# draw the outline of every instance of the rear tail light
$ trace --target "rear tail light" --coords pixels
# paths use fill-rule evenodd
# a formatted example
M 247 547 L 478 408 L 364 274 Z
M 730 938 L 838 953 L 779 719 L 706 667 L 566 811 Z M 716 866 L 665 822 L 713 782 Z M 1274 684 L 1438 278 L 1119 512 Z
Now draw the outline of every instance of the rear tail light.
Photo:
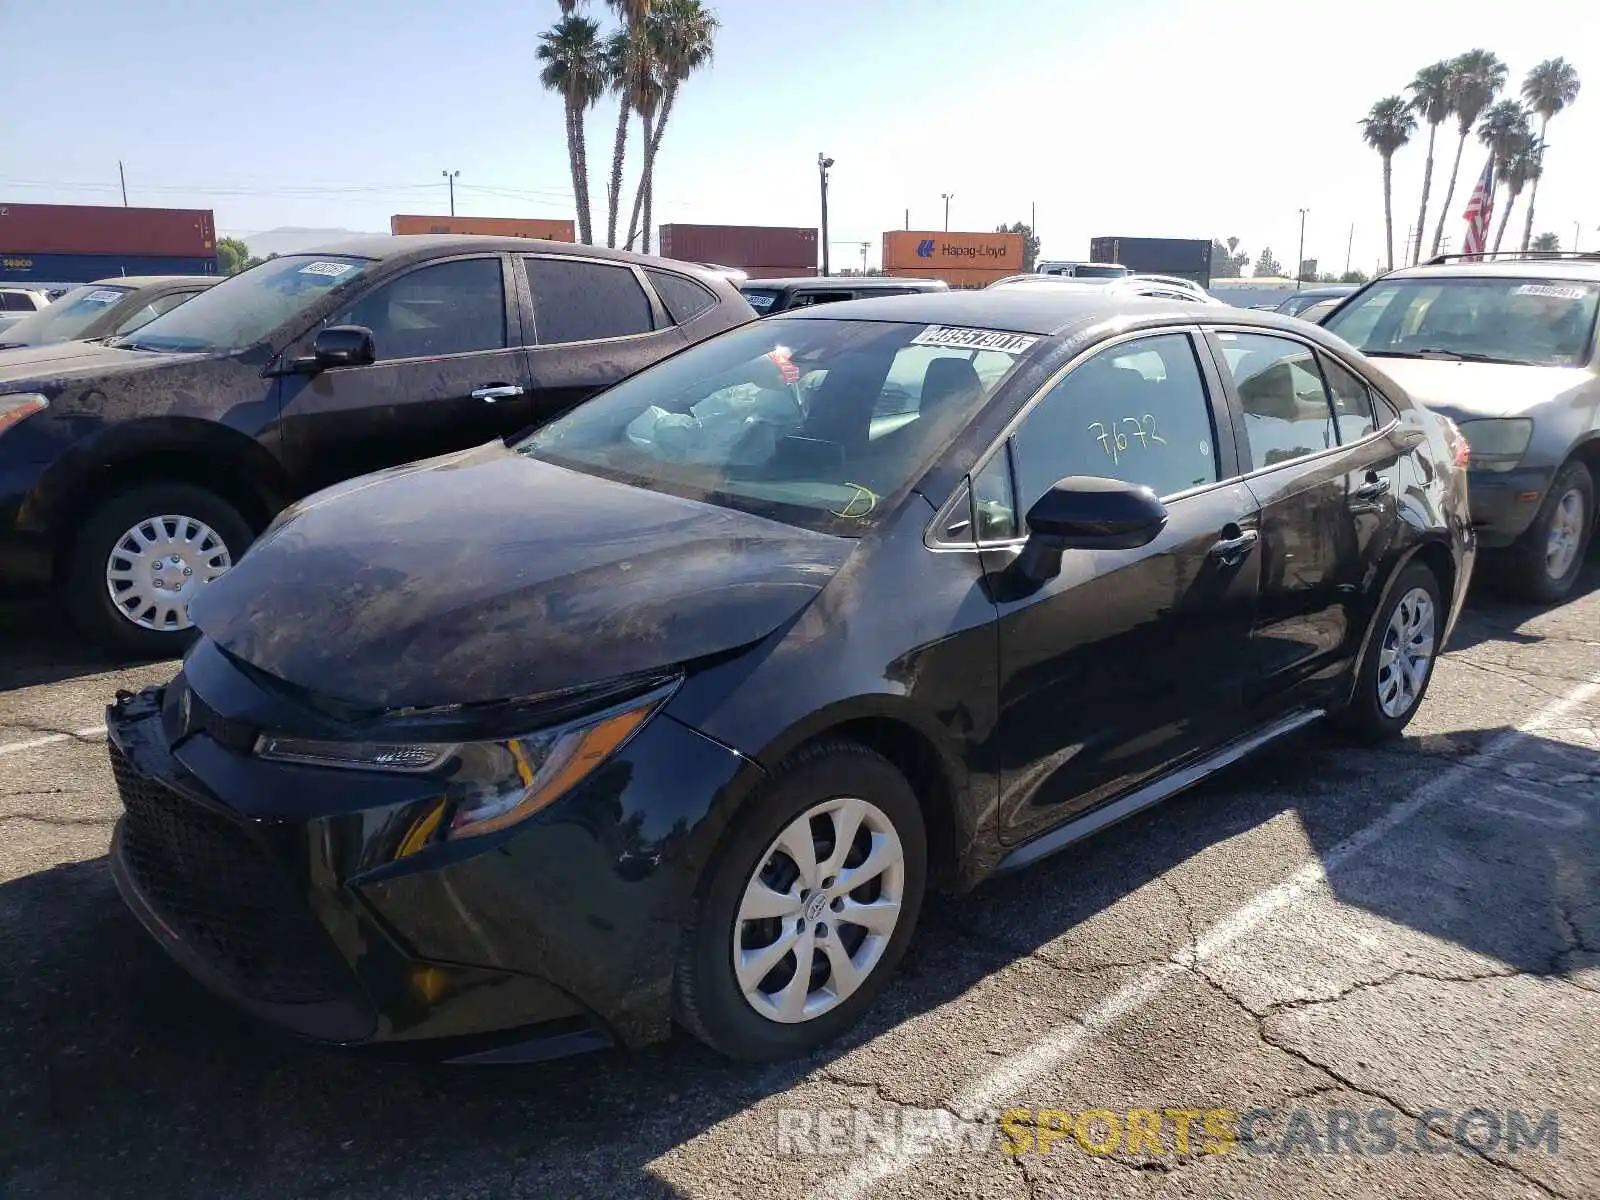
M 1451 418 L 1439 416 L 1444 428 L 1446 445 L 1450 452 L 1453 464 L 1459 469 L 1466 469 L 1470 461 L 1470 447 L 1457 424 Z

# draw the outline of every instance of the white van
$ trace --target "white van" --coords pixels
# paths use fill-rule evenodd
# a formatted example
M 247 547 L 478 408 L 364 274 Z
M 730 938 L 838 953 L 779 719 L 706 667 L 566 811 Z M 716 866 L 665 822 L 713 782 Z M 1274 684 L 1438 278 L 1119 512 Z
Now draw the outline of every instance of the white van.
M 1133 274 L 1131 269 L 1118 264 L 1048 260 L 1041 260 L 1036 263 L 1035 273 L 1045 275 L 1054 275 L 1081 278 L 1122 278 Z

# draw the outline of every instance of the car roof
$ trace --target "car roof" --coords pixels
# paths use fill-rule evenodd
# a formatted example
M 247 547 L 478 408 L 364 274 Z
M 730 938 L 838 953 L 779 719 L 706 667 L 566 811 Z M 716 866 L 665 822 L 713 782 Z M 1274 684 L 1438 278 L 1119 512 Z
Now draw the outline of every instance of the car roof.
M 1551 278 L 1569 278 L 1600 282 L 1600 254 L 1586 254 L 1558 257 L 1533 253 L 1526 256 L 1494 258 L 1477 261 L 1463 261 L 1453 257 L 1444 262 L 1430 262 L 1384 274 L 1379 279 L 1429 277 L 1499 277 L 1514 278 L 1532 276 Z
M 126 276 L 106 277 L 81 286 L 121 286 L 136 289 L 174 284 L 196 284 L 207 287 L 219 282 L 222 276 L 170 275 L 150 276 Z
M 942 280 L 923 277 L 860 276 L 799 276 L 745 280 L 740 284 L 740 288 L 771 288 L 804 287 L 825 290 L 864 290 L 895 287 L 922 287 L 937 290 L 946 286 Z
M 949 325 L 1048 336 L 1063 333 L 1114 318 L 1170 318 L 1176 323 L 1238 325 L 1305 334 L 1306 323 L 1275 313 L 1136 296 L 1115 288 L 1004 287 L 915 294 L 847 301 L 776 314 L 768 320 L 861 320 Z
M 317 254 L 367 258 L 386 263 L 412 261 L 458 253 L 485 252 L 533 253 L 556 256 L 574 256 L 669 269 L 701 278 L 726 281 L 727 277 L 708 267 L 698 264 L 594 246 L 531 238 L 484 235 L 391 235 L 352 237 L 293 252 L 293 257 Z

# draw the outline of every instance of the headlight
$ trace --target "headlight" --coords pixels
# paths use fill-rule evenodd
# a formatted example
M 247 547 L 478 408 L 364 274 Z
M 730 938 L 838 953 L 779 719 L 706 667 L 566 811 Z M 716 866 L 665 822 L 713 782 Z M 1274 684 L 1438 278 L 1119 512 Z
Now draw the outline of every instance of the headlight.
M 623 745 L 672 694 L 670 685 L 584 718 L 514 738 L 492 741 L 450 743 L 388 743 L 309 740 L 268 734 L 257 739 L 256 754 L 263 759 L 318 766 L 410 774 L 434 773 L 440 779 L 443 804 L 433 809 L 402 844 L 401 855 L 420 849 L 442 827 L 446 837 L 471 837 L 495 832 L 520 822 L 566 793 Z
M 1533 421 L 1527 418 L 1470 420 L 1461 422 L 1459 428 L 1470 448 L 1470 466 L 1474 469 L 1501 472 L 1508 472 L 1516 467 L 1528 447 L 1533 431 Z
M 15 393 L 0 396 L 0 433 L 4 432 L 27 417 L 48 407 L 49 403 L 47 397 L 37 393 Z

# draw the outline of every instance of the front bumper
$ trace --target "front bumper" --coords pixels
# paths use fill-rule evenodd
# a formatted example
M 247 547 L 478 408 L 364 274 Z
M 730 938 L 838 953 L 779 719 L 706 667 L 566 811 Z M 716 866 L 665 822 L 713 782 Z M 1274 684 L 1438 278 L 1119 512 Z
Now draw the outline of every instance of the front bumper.
M 195 978 L 255 1015 L 310 1038 L 343 1044 L 425 1043 L 431 1056 L 463 1061 L 543 1058 L 609 1043 L 643 1044 L 667 1035 L 677 927 L 692 893 L 686 832 L 748 763 L 661 713 L 610 760 L 555 804 L 504 834 L 431 845 L 397 861 L 394 847 L 431 807 L 427 779 L 269 763 L 240 750 L 235 723 L 223 721 L 193 692 L 207 715 L 179 729 L 163 688 L 120 697 L 107 713 L 109 754 L 125 810 L 113 843 L 113 873 L 126 902 L 151 935 Z
M 1547 468 L 1520 468 L 1507 472 L 1475 471 L 1469 472 L 1469 494 L 1472 520 L 1483 548 L 1504 548 L 1517 540 L 1531 523 L 1553 478 L 1554 470 Z

